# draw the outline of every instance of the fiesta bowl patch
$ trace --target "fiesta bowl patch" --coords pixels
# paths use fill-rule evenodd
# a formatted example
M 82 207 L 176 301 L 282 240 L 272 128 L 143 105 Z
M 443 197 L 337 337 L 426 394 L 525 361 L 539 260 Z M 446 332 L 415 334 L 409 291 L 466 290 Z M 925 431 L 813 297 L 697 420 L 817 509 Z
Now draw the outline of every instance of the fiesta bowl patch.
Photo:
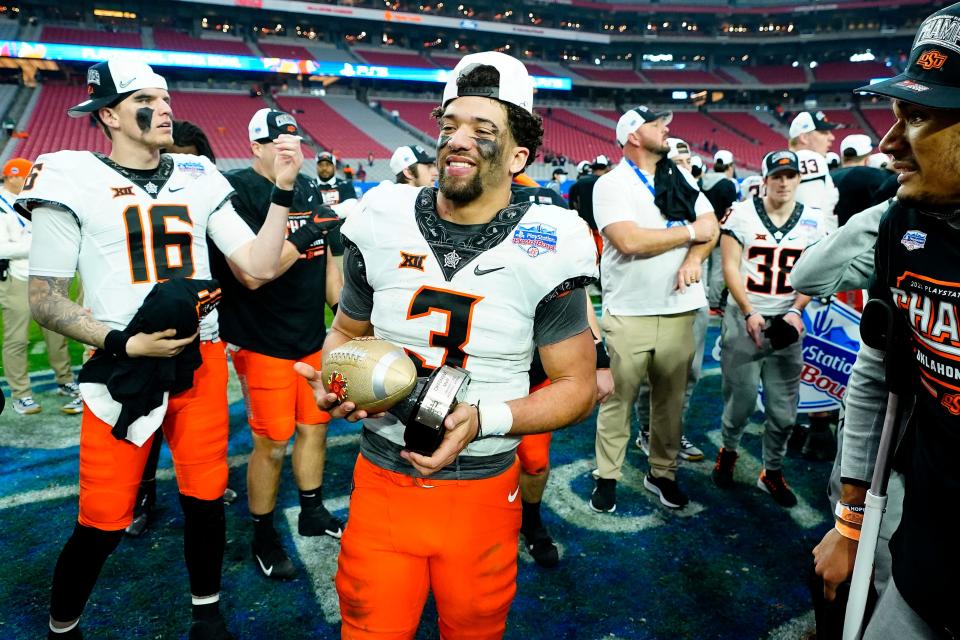
M 908 230 L 901 239 L 901 244 L 909 251 L 924 248 L 926 241 L 928 235 L 924 232 L 916 230 Z
M 186 162 L 181 162 L 177 163 L 177 168 L 181 171 L 195 178 L 205 174 L 205 168 L 203 164 L 199 162 L 188 161 Z
M 512 243 L 522 250 L 532 258 L 547 252 L 556 252 L 557 242 L 556 228 L 545 224 L 536 223 L 528 225 L 520 224 L 513 234 Z

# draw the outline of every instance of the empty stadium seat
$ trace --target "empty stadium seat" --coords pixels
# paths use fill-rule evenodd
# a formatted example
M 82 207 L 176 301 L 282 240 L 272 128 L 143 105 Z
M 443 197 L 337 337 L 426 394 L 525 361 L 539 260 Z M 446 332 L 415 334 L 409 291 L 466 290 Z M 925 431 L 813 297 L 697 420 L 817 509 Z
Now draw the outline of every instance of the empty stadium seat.
M 158 49 L 197 52 L 252 56 L 252 51 L 242 40 L 209 39 L 193 37 L 184 33 L 168 29 L 156 28 L 154 32 L 154 40 Z
M 372 152 L 376 158 L 389 158 L 393 153 L 350 122 L 320 98 L 284 96 L 277 96 L 277 102 L 284 111 L 295 113 L 300 126 L 323 148 L 332 151 L 341 158 L 366 158 L 368 153 Z M 363 107 L 358 103 L 358 109 Z
M 816 81 L 821 82 L 853 82 L 867 84 L 872 78 L 886 78 L 891 77 L 897 73 L 883 63 L 874 61 L 857 63 L 847 62 L 827 62 L 821 63 L 813 70 Z
M 780 84 L 803 84 L 807 82 L 803 68 L 787 65 L 763 65 L 765 66 L 743 67 L 742 70 L 757 79 L 760 83 L 773 85 Z
M 357 57 L 366 62 L 373 65 L 384 66 L 392 66 L 436 69 L 436 64 L 415 52 L 399 50 L 395 51 L 387 50 L 376 50 L 354 49 L 353 52 Z
M 314 59 L 313 54 L 302 46 L 284 44 L 259 42 L 258 46 L 265 56 L 270 57 L 303 60 L 310 60 Z
M 125 32 L 113 32 L 56 26 L 44 26 L 41 32 L 40 40 L 46 42 L 80 45 L 128 48 L 142 48 L 142 41 L 139 33 Z

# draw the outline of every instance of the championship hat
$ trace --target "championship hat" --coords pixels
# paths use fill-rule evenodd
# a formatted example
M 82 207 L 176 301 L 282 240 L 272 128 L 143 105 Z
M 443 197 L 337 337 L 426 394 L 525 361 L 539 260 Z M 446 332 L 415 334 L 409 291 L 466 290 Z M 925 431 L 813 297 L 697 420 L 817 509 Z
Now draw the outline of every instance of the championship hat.
M 68 109 L 67 114 L 71 117 L 81 117 L 117 103 L 125 97 L 141 89 L 153 88 L 167 90 L 166 80 L 145 63 L 132 61 L 111 60 L 93 65 L 87 71 L 87 87 L 88 99 Z
M 25 177 L 30 173 L 33 163 L 24 158 L 12 158 L 3 165 L 3 177 Z
M 590 173 L 591 167 L 591 162 L 585 160 L 578 163 L 576 167 L 577 174 L 582 176 Z
M 280 134 L 299 135 L 299 127 L 295 118 L 288 113 L 267 108 L 262 108 L 255 113 L 248 124 L 248 133 L 250 141 L 265 142 L 274 141 Z
M 831 130 L 839 127 L 839 124 L 829 122 L 825 114 L 821 111 L 814 112 L 808 111 L 802 111 L 796 115 L 789 128 L 789 138 L 793 139 L 802 134 L 818 130 L 822 131 Z
M 690 149 L 688 144 L 684 140 L 677 138 L 668 138 L 667 142 L 670 148 L 667 155 L 667 159 L 673 159 L 683 155 L 690 156 Z
M 880 95 L 934 108 L 951 109 L 960 105 L 960 20 L 960 2 L 944 8 L 930 15 L 920 26 L 915 37 L 906 70 L 902 73 L 889 79 L 856 89 L 858 93 Z
M 406 145 L 397 148 L 390 159 L 389 166 L 392 173 L 396 175 L 401 173 L 405 169 L 415 164 L 431 164 L 435 162 L 435 158 L 429 155 L 421 145 Z
M 792 171 L 799 174 L 800 170 L 798 156 L 792 151 L 784 150 L 768 153 L 764 158 L 762 162 L 762 176 L 765 177 L 784 171 Z
M 672 112 L 668 111 L 657 112 L 652 110 L 645 106 L 638 106 L 629 110 L 622 115 L 618 121 L 616 128 L 616 141 L 621 147 L 625 145 L 630 134 L 634 133 L 639 127 L 647 123 L 656 121 L 662 118 L 666 119 L 668 125 L 672 118 Z
M 721 149 L 714 154 L 714 165 L 721 165 L 725 168 L 734 164 L 734 158 L 733 154 L 729 150 Z
M 457 64 L 449 76 L 443 91 L 442 104 L 444 106 L 457 97 L 473 96 L 486 97 L 517 106 L 533 114 L 533 81 L 522 62 L 506 54 L 494 51 L 489 51 L 465 55 Z M 499 72 L 498 84 L 493 86 L 459 88 L 456 80 L 479 66 L 492 66 Z
M 591 169 L 596 170 L 604 169 L 610 166 L 610 161 L 607 156 L 601 154 L 594 158 L 591 164 Z

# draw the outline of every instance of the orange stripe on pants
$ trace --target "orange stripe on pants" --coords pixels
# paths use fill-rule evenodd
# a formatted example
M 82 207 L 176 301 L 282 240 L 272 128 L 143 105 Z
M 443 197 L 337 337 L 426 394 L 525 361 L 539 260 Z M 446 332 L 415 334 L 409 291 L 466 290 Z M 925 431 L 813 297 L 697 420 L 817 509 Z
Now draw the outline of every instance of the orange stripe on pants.
M 521 516 L 518 463 L 497 477 L 480 480 L 445 480 L 419 479 L 383 469 L 358 456 L 355 468 L 349 520 L 343 536 L 336 579 L 342 622 L 342 639 L 390 639 L 413 638 L 430 588 L 437 604 L 441 637 L 446 639 L 491 640 L 503 637 L 507 615 L 516 591 L 517 547 Z
M 226 397 L 227 371 L 223 342 L 202 342 L 200 346 L 203 363 L 194 374 L 194 384 L 190 389 L 170 397 L 162 428 L 172 454 L 180 493 L 204 500 L 221 498 L 226 487 L 228 471 L 226 460 L 229 422 Z M 98 418 L 85 406 L 81 426 L 80 459 L 80 509 L 78 521 L 83 525 L 109 531 L 123 529 L 132 521 L 133 509 L 144 466 L 151 447 L 153 436 L 140 448 L 126 440 L 117 440 L 110 434 L 111 426 Z

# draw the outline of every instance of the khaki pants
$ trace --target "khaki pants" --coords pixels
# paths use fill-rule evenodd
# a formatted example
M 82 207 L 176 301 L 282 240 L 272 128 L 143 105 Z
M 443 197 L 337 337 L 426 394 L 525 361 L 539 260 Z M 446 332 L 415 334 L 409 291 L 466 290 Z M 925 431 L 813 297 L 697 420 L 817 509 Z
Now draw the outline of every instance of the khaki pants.
M 31 319 L 28 302 L 27 281 L 9 277 L 6 281 L 0 282 L 0 305 L 2 309 L 4 329 L 2 355 L 3 370 L 11 390 L 12 396 L 17 399 L 31 396 L 27 356 L 29 324 Z M 58 384 L 65 384 L 73 381 L 70 358 L 68 351 L 66 338 L 59 334 L 43 329 L 50 364 Z
M 600 478 L 619 480 L 630 434 L 631 413 L 641 384 L 649 379 L 651 407 L 649 464 L 653 477 L 675 478 L 682 427 L 682 413 L 688 376 L 694 352 L 693 325 L 696 311 L 659 316 L 616 316 L 605 313 L 601 319 L 615 384 L 615 394 L 601 406 L 597 422 L 596 455 Z

